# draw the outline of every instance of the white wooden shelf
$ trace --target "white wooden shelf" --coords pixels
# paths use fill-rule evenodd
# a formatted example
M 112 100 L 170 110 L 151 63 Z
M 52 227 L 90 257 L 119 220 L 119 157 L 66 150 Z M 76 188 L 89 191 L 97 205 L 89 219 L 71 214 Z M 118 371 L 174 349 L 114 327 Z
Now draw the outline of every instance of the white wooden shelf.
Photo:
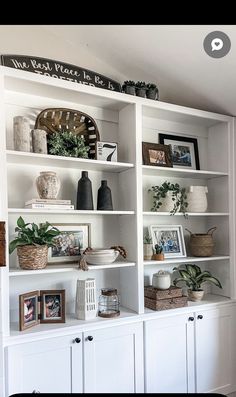
M 78 264 L 69 264 L 65 265 L 47 265 L 47 267 L 43 269 L 37 270 L 12 269 L 9 270 L 9 276 L 12 277 L 26 276 L 37 275 L 48 274 L 57 273 L 61 273 L 75 271 L 82 271 L 82 270 L 78 268 Z M 131 267 L 135 266 L 135 262 L 116 261 L 114 263 L 106 265 L 88 265 L 88 269 L 93 271 L 96 270 L 103 270 L 116 268 L 120 268 Z
M 224 255 L 213 255 L 215 256 L 207 257 L 192 257 L 176 258 L 166 259 L 162 261 L 151 260 L 147 260 L 143 261 L 144 265 L 144 266 L 153 265 L 166 265 L 173 264 L 192 263 L 198 262 L 215 261 L 222 261 L 229 260 L 230 258 L 230 256 Z
M 92 210 L 62 210 L 36 209 L 15 208 L 9 208 L 8 211 L 9 214 L 19 213 L 34 214 L 32 213 L 39 214 L 41 213 L 46 214 L 61 214 L 66 215 L 64 214 L 79 215 L 133 215 L 136 213 L 133 211 L 112 211 Z
M 228 173 L 223 172 L 202 170 L 197 170 L 177 168 L 172 168 L 156 166 L 151 166 L 143 165 L 142 167 L 143 175 L 160 176 L 183 178 L 205 179 L 209 179 L 214 178 L 228 176 Z
M 13 150 L 7 150 L 7 162 L 10 164 L 27 164 L 25 165 L 35 166 L 72 168 L 78 169 L 81 168 L 88 170 L 98 171 L 111 172 L 117 173 L 122 172 L 134 167 L 134 164 L 129 163 L 104 161 L 78 158 L 49 155 L 33 153 L 22 152 L 18 152 Z
M 197 213 L 186 213 L 186 216 L 189 217 L 210 216 L 229 216 L 229 213 L 227 212 L 203 212 L 199 213 L 195 212 Z M 158 211 L 160 212 L 150 211 L 144 211 L 143 214 L 143 216 L 172 216 L 183 216 L 183 214 L 184 213 L 180 212 L 175 213 L 175 215 L 170 215 L 170 213 L 168 212 L 164 212 Z

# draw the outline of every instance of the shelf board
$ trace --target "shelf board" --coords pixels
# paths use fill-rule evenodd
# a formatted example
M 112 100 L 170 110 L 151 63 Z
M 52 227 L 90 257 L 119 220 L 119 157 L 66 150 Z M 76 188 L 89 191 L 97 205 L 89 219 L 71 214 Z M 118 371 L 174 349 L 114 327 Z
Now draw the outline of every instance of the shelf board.
M 189 217 L 210 216 L 229 216 L 229 213 L 227 212 L 203 212 L 199 213 L 195 212 L 197 213 L 187 213 L 185 214 Z M 184 213 L 180 212 L 175 213 L 175 215 L 170 215 L 170 213 L 168 212 L 164 212 L 158 211 L 160 212 L 150 211 L 144 211 L 142 216 L 183 216 L 183 214 Z
M 129 163 L 117 162 L 113 162 L 97 160 L 77 158 L 73 158 L 60 156 L 40 154 L 35 153 L 19 152 L 12 150 L 7 150 L 7 162 L 10 164 L 23 164 L 36 166 L 72 168 L 78 169 L 81 168 L 88 170 L 98 171 L 111 172 L 117 173 L 122 172 L 134 167 L 134 164 Z
M 82 270 L 78 268 L 78 264 L 71 264 L 67 263 L 67 265 L 48 265 L 46 268 L 38 270 L 11 269 L 9 271 L 9 276 L 12 277 L 24 276 L 37 275 L 45 274 L 60 273 L 75 271 L 80 271 Z M 135 262 L 133 262 L 117 261 L 113 263 L 108 265 L 88 265 L 88 269 L 93 271 L 96 270 L 101 270 L 117 268 L 131 267 L 135 266 Z
M 40 209 L 36 209 L 16 208 L 8 208 L 8 213 L 10 214 L 19 213 L 34 214 L 32 213 L 39 214 L 41 213 L 46 214 L 61 214 L 66 215 L 64 214 L 75 215 L 133 215 L 136 213 L 133 211 L 112 211 L 92 210 L 62 210 L 56 209 L 58 210 Z
M 143 175 L 150 175 L 172 177 L 185 178 L 204 179 L 208 179 L 220 177 L 224 176 L 228 176 L 228 173 L 203 170 L 181 169 L 183 168 L 174 168 L 155 166 L 151 166 L 143 165 L 142 167 Z
M 166 259 L 162 261 L 151 260 L 147 260 L 143 261 L 144 265 L 144 266 L 151 265 L 164 265 L 175 264 L 190 263 L 199 262 L 214 261 L 218 261 L 229 260 L 230 258 L 230 256 L 224 255 L 213 255 L 215 256 L 207 257 L 192 257 L 176 258 Z

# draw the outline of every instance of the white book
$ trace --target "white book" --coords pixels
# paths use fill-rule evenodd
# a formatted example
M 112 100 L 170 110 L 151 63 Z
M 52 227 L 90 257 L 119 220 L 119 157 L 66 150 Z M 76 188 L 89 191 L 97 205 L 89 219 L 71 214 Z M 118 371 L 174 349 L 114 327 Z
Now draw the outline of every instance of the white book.
M 70 205 L 56 204 L 50 205 L 52 204 L 46 204 L 34 203 L 36 204 L 25 205 L 25 208 L 32 209 L 53 209 L 51 210 L 57 209 L 70 210 L 74 210 L 74 205 Z
M 53 204 L 51 205 L 64 204 L 71 205 L 71 200 L 55 199 L 46 199 L 34 198 L 25 202 L 25 205 L 29 205 L 38 203 L 43 204 Z

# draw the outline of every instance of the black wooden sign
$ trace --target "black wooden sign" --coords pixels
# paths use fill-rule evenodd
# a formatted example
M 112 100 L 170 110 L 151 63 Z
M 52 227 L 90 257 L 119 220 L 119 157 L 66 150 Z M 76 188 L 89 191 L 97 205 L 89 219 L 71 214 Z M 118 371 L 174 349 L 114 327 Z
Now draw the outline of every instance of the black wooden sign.
M 1 55 L 1 64 L 5 66 L 20 70 L 32 72 L 39 74 L 79 83 L 83 84 L 120 92 L 121 91 L 121 87 L 119 83 L 100 74 L 77 66 L 49 59 L 29 56 L 19 55 Z

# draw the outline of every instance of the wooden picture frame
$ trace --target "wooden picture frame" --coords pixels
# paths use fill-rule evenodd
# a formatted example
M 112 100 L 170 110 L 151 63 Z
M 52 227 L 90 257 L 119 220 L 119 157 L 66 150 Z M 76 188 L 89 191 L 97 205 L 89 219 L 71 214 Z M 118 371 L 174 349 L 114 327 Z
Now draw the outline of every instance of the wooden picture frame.
M 44 290 L 40 291 L 40 322 L 43 323 L 65 323 L 65 290 Z
M 198 147 L 198 143 L 196 138 L 188 137 L 184 137 L 176 135 L 165 134 L 159 133 L 159 140 L 161 144 L 165 144 L 170 145 L 171 149 L 171 153 L 172 163 L 174 168 L 183 168 L 200 170 L 200 165 Z
M 161 245 L 163 248 L 163 253 L 165 258 L 173 258 L 186 257 L 186 250 L 182 225 L 149 225 L 149 232 L 152 238 L 153 248 L 155 248 L 155 244 Z
M 59 243 L 54 247 L 49 247 L 48 252 L 48 264 L 62 264 L 74 262 L 75 263 L 81 259 L 81 255 L 86 248 L 90 247 L 91 243 L 91 223 L 55 223 L 51 226 L 57 227 L 62 233 L 54 239 Z
M 64 289 L 60 290 L 49 290 L 33 291 L 19 295 L 19 330 L 22 331 L 26 330 L 41 323 L 65 323 L 66 319 L 65 314 L 65 290 Z
M 169 145 L 159 144 L 154 143 L 142 142 L 143 162 L 144 165 L 158 166 L 165 167 L 172 167 L 171 154 L 171 149 Z
M 39 291 L 31 291 L 33 292 L 26 293 L 19 296 L 19 330 L 22 331 L 32 327 L 38 325 L 40 321 L 39 316 Z

